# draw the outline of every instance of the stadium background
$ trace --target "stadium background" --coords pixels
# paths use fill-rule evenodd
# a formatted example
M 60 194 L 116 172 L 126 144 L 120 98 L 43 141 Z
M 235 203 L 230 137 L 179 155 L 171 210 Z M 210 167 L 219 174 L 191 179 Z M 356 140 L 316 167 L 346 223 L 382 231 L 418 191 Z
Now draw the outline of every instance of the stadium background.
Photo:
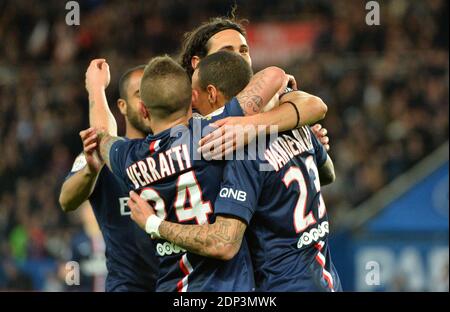
M 390 291 L 417 290 L 421 291 L 448 290 L 448 109 L 449 105 L 448 20 L 448 2 L 444 0 L 419 1 L 410 0 L 379 1 L 381 9 L 381 26 L 368 26 L 365 22 L 365 1 L 313 1 L 303 0 L 281 1 L 251 0 L 237 1 L 239 17 L 248 18 L 248 38 L 255 69 L 276 64 L 295 76 L 301 89 L 322 97 L 330 108 L 324 123 L 331 139 L 331 155 L 335 161 L 337 181 L 323 190 L 333 230 L 332 251 L 345 290 Z M 83 254 L 81 248 L 87 237 L 100 238 L 88 208 L 65 216 L 57 203 L 60 187 L 82 145 L 77 133 L 88 126 L 87 98 L 84 86 L 84 74 L 90 59 L 101 56 L 107 59 L 111 68 L 112 79 L 107 93 L 110 105 L 123 132 L 124 123 L 114 104 L 118 96 L 117 80 L 125 69 L 148 61 L 152 56 L 164 53 L 177 54 L 184 33 L 210 17 L 228 14 L 233 1 L 122 1 L 80 0 L 81 16 L 79 27 L 65 24 L 65 1 L 2 0 L 0 7 L 0 290 L 100 290 L 103 267 L 101 243 L 96 253 Z M 94 277 L 92 283 L 75 288 L 64 285 L 65 263 L 71 260 L 81 260 L 84 274 Z

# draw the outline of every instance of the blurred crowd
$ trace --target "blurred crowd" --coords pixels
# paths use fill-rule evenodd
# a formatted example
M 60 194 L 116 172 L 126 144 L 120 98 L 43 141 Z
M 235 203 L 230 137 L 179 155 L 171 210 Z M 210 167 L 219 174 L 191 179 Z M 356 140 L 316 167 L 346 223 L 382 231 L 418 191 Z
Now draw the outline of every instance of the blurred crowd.
M 81 17 L 79 26 L 66 26 L 64 1 L 15 0 L 0 2 L 0 149 L 2 153 L 0 160 L 0 289 L 18 289 L 63 290 L 63 263 L 74 259 L 76 238 L 89 235 L 80 213 L 64 215 L 57 203 L 60 187 L 81 147 L 78 132 L 88 126 L 87 96 L 84 87 L 84 73 L 90 59 L 101 56 L 107 58 L 112 71 L 112 81 L 107 93 L 111 107 L 123 132 L 124 124 L 114 104 L 118 96 L 117 79 L 125 69 L 148 61 L 150 57 L 163 53 L 177 54 L 184 33 L 210 17 L 227 14 L 234 3 L 238 5 L 237 14 L 255 24 L 261 22 L 315 20 L 322 27 L 312 47 L 313 53 L 297 56 L 285 70 L 295 76 L 301 89 L 322 97 L 329 107 L 327 118 L 323 123 L 331 139 L 331 154 L 337 170 L 337 181 L 324 191 L 328 210 L 332 216 L 344 215 L 386 184 L 419 161 L 448 139 L 449 68 L 448 57 L 448 2 L 444 0 L 418 1 L 381 1 L 381 26 L 366 26 L 364 1 L 270 1 L 266 0 L 236 1 L 124 1 L 80 0 Z

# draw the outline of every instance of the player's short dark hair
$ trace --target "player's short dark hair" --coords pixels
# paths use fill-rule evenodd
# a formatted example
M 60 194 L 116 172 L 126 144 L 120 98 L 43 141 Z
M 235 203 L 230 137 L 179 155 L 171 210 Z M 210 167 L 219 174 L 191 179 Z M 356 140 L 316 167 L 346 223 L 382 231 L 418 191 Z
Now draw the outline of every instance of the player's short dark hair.
M 249 64 L 239 54 L 228 51 L 219 51 L 205 57 L 199 64 L 198 70 L 199 78 L 199 85 L 202 90 L 206 90 L 208 85 L 213 85 L 229 100 L 245 88 L 252 78 L 252 70 Z
M 145 68 L 143 76 L 141 80 L 140 89 L 140 95 L 142 100 L 153 118 L 166 119 L 175 113 L 179 112 L 185 114 L 190 107 L 192 95 L 191 83 L 186 73 L 182 67 L 168 55 L 152 58 Z
M 197 56 L 200 58 L 204 58 L 208 53 L 208 49 L 207 44 L 210 38 L 217 33 L 224 30 L 231 29 L 236 30 L 246 38 L 246 32 L 243 25 L 247 20 L 238 20 L 234 17 L 230 18 L 222 17 L 215 17 L 204 23 L 190 32 L 185 33 L 179 60 L 180 64 L 187 71 L 190 80 L 194 71 L 191 64 L 192 57 Z
M 144 71 L 146 65 L 142 64 L 144 65 L 139 65 L 129 69 L 125 71 L 122 75 L 119 80 L 119 95 L 121 99 L 128 100 L 127 95 L 127 89 L 129 81 L 130 78 L 133 73 L 137 71 Z

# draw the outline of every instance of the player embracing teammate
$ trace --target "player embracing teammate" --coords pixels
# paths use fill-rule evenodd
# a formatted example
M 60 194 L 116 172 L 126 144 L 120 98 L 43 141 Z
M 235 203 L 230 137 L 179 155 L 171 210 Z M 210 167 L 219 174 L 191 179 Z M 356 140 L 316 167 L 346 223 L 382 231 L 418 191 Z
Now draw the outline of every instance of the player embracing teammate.
M 154 134 L 140 140 L 122 141 L 103 132 L 97 137 L 93 130 L 89 130 L 92 140 L 99 139 L 101 155 L 114 174 L 130 188 L 137 191 L 147 200 L 143 201 L 134 193 L 130 202 L 133 217 L 149 234 L 164 236 L 154 243 L 157 255 L 160 259 L 160 270 L 157 285 L 157 291 L 249 291 L 255 288 L 252 265 L 244 231 L 249 226 L 248 239 L 255 267 L 257 290 L 340 290 L 339 281 L 332 267 L 326 242 L 328 230 L 320 193 L 319 174 L 321 180 L 333 178 L 332 165 L 324 149 L 307 127 L 299 128 L 323 118 L 326 108 L 319 99 L 299 91 L 286 94 L 282 92 L 290 79 L 280 69 L 270 68 L 251 77 L 249 48 L 245 40 L 245 33 L 239 24 L 225 19 L 216 19 L 191 32 L 185 43 L 182 64 L 193 77 L 192 86 L 174 62 L 166 57 L 153 59 L 147 66 L 139 91 L 142 101 L 139 111 L 143 120 L 148 119 Z M 210 123 L 225 117 L 249 115 L 260 111 L 272 97 L 281 95 L 281 105 L 269 113 L 228 119 L 220 125 L 240 123 L 258 125 L 279 124 L 281 130 L 298 129 L 281 135 L 281 142 L 272 149 L 272 162 L 267 160 L 235 162 L 209 161 L 195 158 L 196 138 L 193 132 L 195 122 L 200 123 L 200 129 L 205 129 Z M 319 225 L 310 221 L 305 228 L 294 227 L 295 234 L 280 232 L 281 240 L 270 242 L 277 246 L 281 243 L 287 244 L 277 252 L 270 246 L 261 246 L 262 242 L 251 237 L 261 235 L 271 238 L 280 227 L 289 228 L 288 223 L 254 231 L 253 223 L 268 212 L 266 217 L 271 220 L 271 206 L 284 204 L 284 213 L 279 219 L 288 222 L 287 215 L 294 209 L 294 224 L 303 224 L 312 218 L 320 221 Z M 262 214 L 259 195 L 270 189 L 275 191 L 279 185 L 255 168 L 265 161 L 283 171 L 296 172 L 281 179 L 290 190 L 281 198 L 273 197 L 272 203 L 267 202 Z M 283 276 L 290 275 L 290 263 L 272 269 L 265 254 L 258 253 L 258 250 L 272 250 L 270 261 L 278 264 L 281 251 L 288 250 L 300 270 L 305 271 L 305 263 L 314 266 L 310 259 L 316 259 L 319 267 L 311 268 L 310 275 L 295 275 L 296 283 L 283 280 Z M 297 251 L 291 251 L 292 243 L 282 239 L 291 235 L 302 254 L 311 250 L 311 244 L 301 244 L 297 236 L 305 238 L 306 233 L 319 232 L 320 240 L 314 240 L 315 251 L 302 258 Z M 248 193 L 247 211 L 236 203 L 226 201 L 225 190 Z M 181 223 L 177 238 L 183 237 L 182 242 L 169 235 L 171 223 L 161 221 L 164 219 Z M 191 102 L 196 110 L 210 117 L 206 119 L 191 119 Z M 223 50 L 237 52 L 248 64 L 228 53 L 214 53 Z M 90 90 L 90 95 L 96 92 L 97 101 L 107 103 L 101 92 Z M 223 70 L 222 75 L 216 75 L 207 69 L 215 67 Z M 274 276 L 281 277 L 275 284 L 265 282 L 264 277 L 272 281 Z M 237 72 L 245 73 L 239 82 L 233 74 Z M 151 216 L 153 212 L 147 201 L 152 204 L 158 216 Z M 99 122 L 105 128 L 110 130 L 111 124 Z M 105 120 L 103 112 L 95 118 Z M 192 246 L 189 241 L 194 241 L 202 246 Z M 202 250 L 207 245 L 216 251 Z M 291 169 L 295 163 L 301 172 Z M 259 174 L 258 183 L 252 182 Z M 107 106 L 100 106 L 100 110 L 106 110 Z M 306 185 L 308 194 L 302 189 Z M 322 143 L 328 143 L 325 136 Z
M 254 265 L 256 291 L 341 291 L 340 280 L 332 263 L 328 243 L 329 225 L 324 201 L 320 189 L 320 181 L 329 183 L 334 180 L 334 170 L 332 162 L 326 151 L 309 128 L 301 125 L 298 118 L 295 129 L 279 133 L 274 140 L 264 139 L 267 147 L 262 156 L 246 147 L 244 153 L 244 159 L 227 161 L 225 165 L 219 194 L 213 204 L 215 219 L 213 223 L 208 222 L 189 224 L 168 218 L 161 212 L 162 206 L 147 204 L 149 199 L 143 191 L 139 197 L 136 192 L 132 192 L 129 204 L 133 219 L 150 234 L 173 243 L 178 247 L 205 257 L 234 262 L 248 243 Z M 206 57 L 201 63 L 198 70 L 202 78 L 202 64 L 224 63 L 219 52 Z M 230 81 L 234 79 L 233 74 L 224 72 L 221 76 L 222 81 Z M 288 94 L 280 96 L 280 102 L 287 103 L 284 99 Z M 189 209 L 195 209 L 192 202 Z

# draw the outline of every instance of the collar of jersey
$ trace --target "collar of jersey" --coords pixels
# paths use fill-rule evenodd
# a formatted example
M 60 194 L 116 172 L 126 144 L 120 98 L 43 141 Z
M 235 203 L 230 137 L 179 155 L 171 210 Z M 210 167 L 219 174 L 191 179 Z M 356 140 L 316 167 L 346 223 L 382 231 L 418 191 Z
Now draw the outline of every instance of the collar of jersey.
M 155 140 L 162 139 L 168 136 L 170 136 L 172 130 L 178 127 L 187 127 L 184 125 L 177 125 L 173 127 L 160 132 L 159 133 L 155 135 L 149 134 L 146 138 L 146 142 L 150 142 Z M 192 118 L 189 121 L 189 126 L 191 126 Z

